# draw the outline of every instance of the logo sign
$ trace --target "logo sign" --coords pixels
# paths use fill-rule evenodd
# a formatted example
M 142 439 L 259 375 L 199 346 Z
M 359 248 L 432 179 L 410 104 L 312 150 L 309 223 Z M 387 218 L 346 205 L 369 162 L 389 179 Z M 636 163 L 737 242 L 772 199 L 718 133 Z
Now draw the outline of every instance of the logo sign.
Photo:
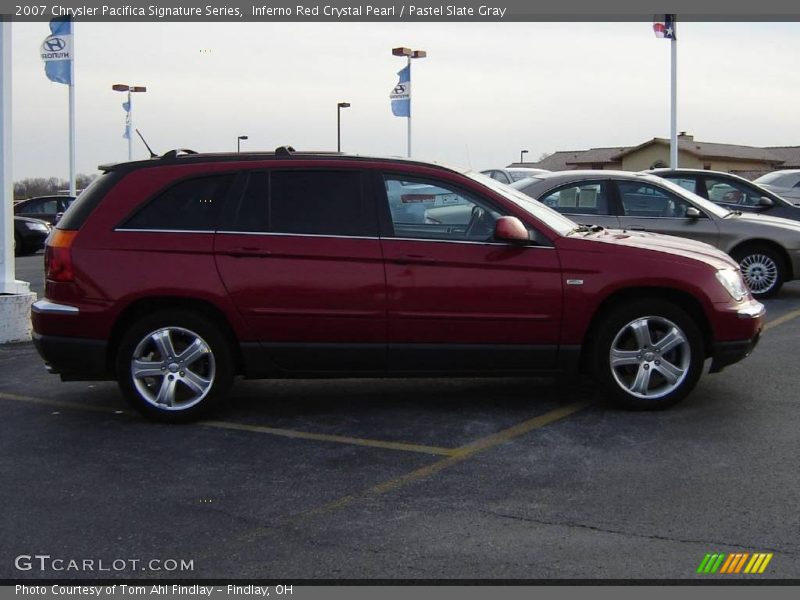
M 707 553 L 696 570 L 697 574 L 763 574 L 767 567 L 773 557 L 773 553 L 753 553 L 743 552 L 741 553 Z
M 404 100 L 410 98 L 410 82 L 403 82 L 397 84 L 392 91 L 390 95 L 390 100 Z
M 57 60 L 70 60 L 72 57 L 72 35 L 49 35 L 42 43 L 40 50 L 42 60 L 48 61 Z

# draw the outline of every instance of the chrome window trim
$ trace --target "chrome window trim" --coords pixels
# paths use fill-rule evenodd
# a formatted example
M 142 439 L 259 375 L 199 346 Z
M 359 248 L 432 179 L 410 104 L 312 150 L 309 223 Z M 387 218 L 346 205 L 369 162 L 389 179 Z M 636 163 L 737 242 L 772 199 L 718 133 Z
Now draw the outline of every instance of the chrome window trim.
M 213 230 L 192 230 L 170 229 L 149 229 L 127 228 L 115 228 L 114 232 L 125 232 L 148 233 L 183 233 L 206 234 L 212 234 L 216 232 Z
M 216 232 L 217 234 L 238 235 L 267 236 L 298 237 L 326 238 L 345 239 L 356 239 L 377 240 L 381 238 L 375 236 L 360 236 L 354 235 L 350 236 L 346 235 L 324 234 L 291 233 L 271 232 L 258 232 L 221 230 Z

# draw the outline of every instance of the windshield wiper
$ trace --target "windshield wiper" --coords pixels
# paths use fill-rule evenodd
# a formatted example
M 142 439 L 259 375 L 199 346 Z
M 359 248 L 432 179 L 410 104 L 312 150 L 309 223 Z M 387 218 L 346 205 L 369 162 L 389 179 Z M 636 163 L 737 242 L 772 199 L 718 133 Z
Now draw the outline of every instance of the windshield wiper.
M 740 210 L 730 210 L 727 215 L 723 218 L 727 218 L 731 216 L 740 216 L 744 213 Z
M 603 231 L 605 228 L 602 226 L 594 224 L 588 225 L 580 224 L 572 230 L 572 232 L 579 233 L 593 233 Z

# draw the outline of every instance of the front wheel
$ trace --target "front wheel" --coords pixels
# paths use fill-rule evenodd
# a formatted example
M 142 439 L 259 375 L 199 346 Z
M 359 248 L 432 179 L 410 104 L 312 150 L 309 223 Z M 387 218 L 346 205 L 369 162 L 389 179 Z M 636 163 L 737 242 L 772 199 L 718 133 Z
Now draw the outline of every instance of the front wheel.
M 164 422 L 184 422 L 194 420 L 206 414 L 220 402 L 230 387 L 233 377 L 233 362 L 230 346 L 220 329 L 199 313 L 176 310 L 168 310 L 154 313 L 139 320 L 126 333 L 121 340 L 116 363 L 118 382 L 127 400 L 146 417 Z
M 682 400 L 695 386 L 702 372 L 705 356 L 702 336 L 695 322 L 681 309 L 673 303 L 659 300 L 639 300 L 626 303 L 603 315 L 601 323 L 597 330 L 591 356 L 593 374 L 604 386 L 612 402 L 625 408 L 636 410 L 648 410 L 665 408 Z
M 755 245 L 737 250 L 733 253 L 733 257 L 739 264 L 744 280 L 755 298 L 765 298 L 773 296 L 781 289 L 786 277 L 784 262 L 781 256 L 774 250 L 768 246 Z

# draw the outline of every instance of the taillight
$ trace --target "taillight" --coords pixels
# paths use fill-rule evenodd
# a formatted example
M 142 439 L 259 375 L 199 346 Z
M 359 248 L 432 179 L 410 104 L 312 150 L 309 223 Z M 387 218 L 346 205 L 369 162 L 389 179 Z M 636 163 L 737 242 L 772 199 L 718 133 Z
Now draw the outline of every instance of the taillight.
M 74 280 L 74 273 L 71 254 L 71 246 L 78 232 L 76 231 L 54 229 L 48 238 L 45 249 L 45 267 L 46 279 L 53 281 L 64 282 L 69 282 Z

